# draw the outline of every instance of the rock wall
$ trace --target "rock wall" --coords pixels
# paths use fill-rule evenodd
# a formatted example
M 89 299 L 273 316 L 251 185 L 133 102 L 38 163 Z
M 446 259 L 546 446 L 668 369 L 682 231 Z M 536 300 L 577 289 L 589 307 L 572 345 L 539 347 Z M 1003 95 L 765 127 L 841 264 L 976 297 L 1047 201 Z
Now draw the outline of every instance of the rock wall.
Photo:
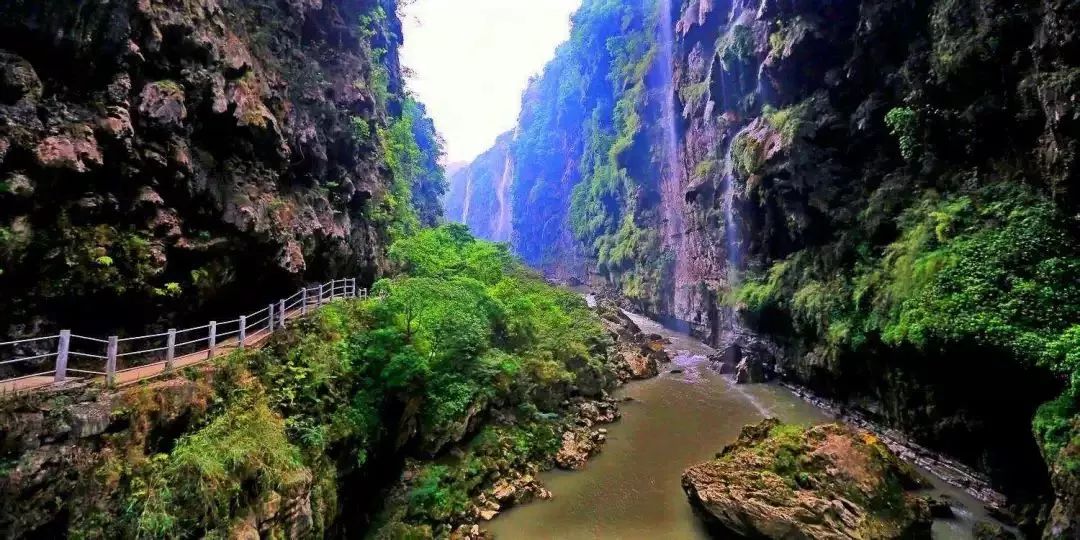
M 0 209 L 0 325 L 3 335 L 16 336 L 64 326 L 90 334 L 120 329 L 139 330 L 198 315 L 199 321 L 218 313 L 234 314 L 237 305 L 257 306 L 305 280 L 357 275 L 367 282 L 382 272 L 393 210 L 385 205 L 394 185 L 383 136 L 405 111 L 397 50 L 402 38 L 393 0 L 305 0 L 259 3 L 225 0 L 42 2 L 0 1 Z M 415 212 L 429 224 L 438 218 L 441 178 L 413 179 Z M 417 119 L 412 127 L 432 130 L 429 119 Z
M 969 200 L 989 217 L 993 203 L 1035 208 L 1055 200 L 1037 234 L 1056 238 L 1053 248 L 1036 249 L 1035 260 L 1075 261 L 1076 193 L 1075 158 L 1062 149 L 1076 138 L 1075 111 L 1062 109 L 1056 91 L 1076 74 L 1071 37 L 1047 38 L 1064 6 L 1051 3 L 879 2 L 736 2 L 690 2 L 678 26 L 682 58 L 675 67 L 685 122 L 683 140 L 692 175 L 684 180 L 693 284 L 677 283 L 703 293 L 673 315 L 696 323 L 704 336 L 722 342 L 737 325 L 772 335 L 787 347 L 778 367 L 786 375 L 865 410 L 988 473 L 1013 498 L 1031 530 L 1039 530 L 1041 496 L 1048 491 L 1039 452 L 1031 435 L 1031 418 L 1039 404 L 1055 396 L 1069 372 L 1041 352 L 1012 346 L 1009 339 L 982 339 L 992 324 L 973 320 L 952 326 L 950 320 L 990 306 L 1008 325 L 1055 336 L 1077 322 L 1068 279 L 1037 273 L 1026 279 L 1063 292 L 1053 304 L 1061 319 L 1031 319 L 1002 307 L 1019 293 L 999 280 L 1020 280 L 1026 260 L 985 243 L 979 259 L 957 263 L 968 284 L 933 275 L 938 266 L 905 268 L 896 262 L 919 227 L 911 223 L 927 200 Z M 962 258 L 952 247 L 1015 218 L 998 214 L 984 222 L 939 217 L 936 248 Z M 912 309 L 941 310 L 940 319 L 925 315 L 918 330 L 910 330 L 904 296 L 979 300 Z M 755 305 L 754 292 L 775 295 L 764 310 Z M 1008 405 L 991 398 L 1004 392 L 1013 397 Z M 1014 189 L 1017 185 L 1034 186 L 1034 196 Z M 916 264 L 934 264 L 929 254 Z M 1035 238 L 1004 243 L 1039 243 Z

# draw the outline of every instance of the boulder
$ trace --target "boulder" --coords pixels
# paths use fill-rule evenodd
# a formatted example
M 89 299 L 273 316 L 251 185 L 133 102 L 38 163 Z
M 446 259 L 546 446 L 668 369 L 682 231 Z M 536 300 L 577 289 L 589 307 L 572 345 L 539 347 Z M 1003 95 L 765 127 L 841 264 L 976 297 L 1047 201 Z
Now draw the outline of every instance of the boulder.
M 752 357 L 748 357 L 741 360 L 735 369 L 735 379 L 736 383 L 741 384 L 758 383 L 765 382 L 766 378 L 760 361 Z
M 620 353 L 630 379 L 637 380 L 646 379 L 654 377 L 659 373 L 657 362 L 652 357 L 631 351 Z
M 555 462 L 558 467 L 567 470 L 580 470 L 584 468 L 587 461 L 590 457 L 599 451 L 602 440 L 598 440 L 590 430 L 570 430 L 563 433 L 561 446 L 555 457 Z
M 103 165 L 103 157 L 92 131 L 88 126 L 77 124 L 71 126 L 68 132 L 47 137 L 38 144 L 34 152 L 38 164 L 44 168 L 53 169 L 65 169 L 80 173 L 87 172 L 91 167 Z
M 720 374 L 734 374 L 739 361 L 740 354 L 736 345 L 730 345 L 720 353 L 709 356 L 710 361 Z
M 731 374 L 737 383 L 742 384 L 764 382 L 768 380 L 776 364 L 777 348 L 772 344 L 757 336 L 747 335 L 738 335 L 722 349 L 720 353 L 712 355 L 709 359 L 721 374 Z
M 7 103 L 14 103 L 24 98 L 35 101 L 41 98 L 43 90 L 43 86 L 37 74 L 30 63 L 20 57 L 0 50 L 0 102 Z
M 183 90 L 176 82 L 165 80 L 146 84 L 140 94 L 138 110 L 140 116 L 162 127 L 181 126 L 186 119 L 188 114 L 185 105 L 185 96 Z
M 807 428 L 783 425 L 773 418 L 758 424 L 745 427 L 737 441 L 723 450 L 714 460 L 688 468 L 682 478 L 683 487 L 692 505 L 718 532 L 743 537 L 835 539 L 868 538 L 930 538 L 931 515 L 927 501 L 909 492 L 923 485 L 913 468 L 893 454 L 871 434 L 838 424 L 831 424 Z
M 932 517 L 936 518 L 947 519 L 955 517 L 955 514 L 950 504 L 946 500 L 937 498 L 929 498 L 928 501 L 929 507 Z
M 68 422 L 72 430 L 72 435 L 79 438 L 91 437 L 105 432 L 112 421 L 112 404 L 106 400 L 100 401 L 74 404 L 67 410 L 69 418 Z

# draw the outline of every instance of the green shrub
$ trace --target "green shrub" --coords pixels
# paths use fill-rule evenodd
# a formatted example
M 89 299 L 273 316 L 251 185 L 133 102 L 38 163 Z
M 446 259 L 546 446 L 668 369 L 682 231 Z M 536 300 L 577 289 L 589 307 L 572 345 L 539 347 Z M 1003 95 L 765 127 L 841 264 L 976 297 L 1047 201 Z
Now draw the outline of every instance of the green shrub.
M 901 154 L 904 159 L 910 161 L 915 158 L 918 150 L 918 145 L 916 129 L 917 129 L 917 115 L 915 111 L 908 107 L 897 107 L 888 111 L 885 117 L 885 123 L 889 128 L 893 136 L 897 137 L 899 144 Z
M 719 57 L 723 63 L 725 70 L 733 70 L 737 64 L 742 62 L 752 57 L 754 44 L 753 34 L 749 26 L 739 24 L 733 27 L 717 41 L 717 48 Z
M 809 102 L 802 102 L 800 104 L 778 110 L 768 106 L 765 107 L 762 114 L 771 127 L 779 133 L 784 143 L 789 144 L 793 141 L 806 114 L 809 107 Z
M 270 410 L 265 400 L 252 394 L 230 406 L 203 428 L 180 439 L 170 454 L 160 454 L 151 459 L 149 476 L 134 479 L 130 510 L 135 513 L 138 536 L 161 537 L 195 537 L 200 530 L 225 534 L 236 510 L 251 505 L 252 487 L 257 487 L 259 492 L 278 491 L 285 492 L 298 486 L 306 479 L 299 451 L 286 438 L 284 421 Z

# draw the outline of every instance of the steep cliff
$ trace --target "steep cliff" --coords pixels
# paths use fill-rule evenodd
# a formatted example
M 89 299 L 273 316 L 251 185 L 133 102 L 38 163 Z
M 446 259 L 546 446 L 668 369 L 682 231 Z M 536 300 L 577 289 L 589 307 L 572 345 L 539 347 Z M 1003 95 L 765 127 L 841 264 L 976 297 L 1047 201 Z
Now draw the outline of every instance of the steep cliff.
M 445 201 L 445 215 L 447 219 L 468 225 L 473 234 L 485 239 L 498 242 L 510 242 L 512 209 L 510 198 L 514 167 L 513 158 L 510 152 L 511 133 L 505 133 L 498 137 L 494 146 L 468 164 L 450 174 L 449 185 Z
M 160 326 L 197 312 L 200 319 L 242 305 L 254 306 L 301 281 L 331 275 L 359 275 L 369 281 L 382 272 L 390 235 L 439 219 L 439 203 L 445 182 L 437 165 L 438 141 L 423 108 L 405 95 L 397 53 L 402 37 L 394 0 L 338 0 L 253 3 L 233 0 L 38 2 L 0 1 L 0 189 L 0 329 L 4 335 L 30 334 L 63 326 L 89 333 Z
M 681 4 L 584 2 L 569 42 L 527 92 L 514 145 L 514 248 L 535 265 L 547 267 L 572 259 L 646 311 L 683 321 L 704 338 L 719 344 L 765 339 L 780 374 L 903 429 L 917 439 L 975 465 L 1012 497 L 1029 532 L 1046 526 L 1047 536 L 1075 536 L 1080 409 L 1080 281 L 1077 161 L 1077 7 L 1064 1 L 877 0 L 824 2 L 789 0 L 687 0 Z

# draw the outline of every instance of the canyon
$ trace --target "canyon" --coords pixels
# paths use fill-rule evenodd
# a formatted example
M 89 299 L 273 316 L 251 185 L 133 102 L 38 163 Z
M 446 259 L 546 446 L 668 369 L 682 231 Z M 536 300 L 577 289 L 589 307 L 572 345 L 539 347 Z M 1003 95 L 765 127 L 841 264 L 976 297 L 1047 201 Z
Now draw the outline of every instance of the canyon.
M 1025 529 L 1067 536 L 1076 530 L 1076 468 L 1078 283 L 1076 109 L 1077 54 L 1075 5 L 1052 1 L 1009 2 L 952 0 L 829 2 L 771 0 L 692 0 L 642 3 L 585 2 L 574 18 L 570 39 L 524 93 L 517 128 L 499 141 L 509 152 L 515 178 L 498 196 L 512 200 L 511 248 L 558 282 L 588 284 L 624 298 L 625 306 L 686 329 L 730 354 L 751 357 L 777 376 L 891 426 L 988 474 L 1009 499 Z M 507 168 L 500 159 L 490 175 Z
M 392 0 L 0 0 L 0 348 L 0 381 L 15 380 L 72 359 L 69 369 L 92 375 L 85 351 L 24 344 L 22 337 L 96 335 L 114 364 L 130 336 L 161 333 L 259 308 L 313 282 L 342 278 L 372 294 L 334 300 L 309 313 L 291 314 L 258 350 L 235 350 L 123 387 L 93 378 L 47 381 L 32 392 L 0 396 L 0 529 L 6 537 L 446 538 L 631 536 L 644 529 L 656 537 L 807 536 L 1071 539 L 1080 537 L 1080 113 L 1080 7 L 1070 0 L 583 0 L 571 19 L 569 37 L 523 91 L 517 123 L 470 163 L 444 165 L 443 139 L 400 62 L 405 3 Z

